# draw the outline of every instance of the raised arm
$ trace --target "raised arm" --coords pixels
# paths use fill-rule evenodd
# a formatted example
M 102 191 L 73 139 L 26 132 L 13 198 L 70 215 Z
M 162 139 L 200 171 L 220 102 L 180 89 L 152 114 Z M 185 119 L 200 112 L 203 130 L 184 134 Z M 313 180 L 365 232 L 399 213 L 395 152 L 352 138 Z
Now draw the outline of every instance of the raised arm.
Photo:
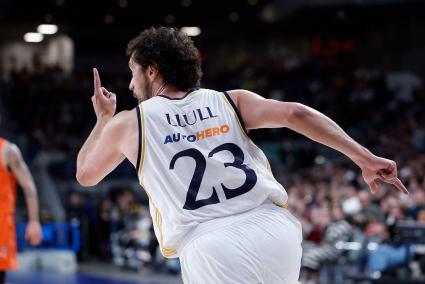
M 16 178 L 19 184 L 23 189 L 27 207 L 28 211 L 29 221 L 26 229 L 26 233 L 25 237 L 30 241 L 31 245 L 37 245 L 41 242 L 42 234 L 40 225 L 39 220 L 39 208 L 37 194 L 37 190 L 31 174 L 28 167 L 23 159 L 20 151 L 18 147 L 14 144 L 8 142 L 6 149 L 5 158 L 6 156 L 6 163 L 12 171 Z
M 116 108 L 116 95 L 101 87 L 99 75 L 96 69 L 94 69 L 94 94 L 92 97 L 92 103 L 97 119 L 96 125 L 80 150 L 77 159 L 77 168 L 76 177 L 79 183 L 84 186 L 91 186 L 95 185 L 122 162 L 125 157 L 122 151 L 121 138 L 126 135 L 128 119 L 130 112 L 126 111 L 118 114 L 114 116 Z
M 390 160 L 378 157 L 352 139 L 347 133 L 332 120 L 323 114 L 309 107 L 299 103 L 289 102 L 283 102 L 264 98 L 254 93 L 244 90 L 236 90 L 228 92 L 237 107 L 242 117 L 246 129 L 268 128 L 287 127 L 313 140 L 339 151 L 347 156 L 361 168 L 363 177 L 373 193 L 377 190 L 377 185 L 375 181 L 378 178 L 385 182 L 392 184 L 401 192 L 408 194 L 408 192 L 397 176 L 397 167 L 395 162 Z

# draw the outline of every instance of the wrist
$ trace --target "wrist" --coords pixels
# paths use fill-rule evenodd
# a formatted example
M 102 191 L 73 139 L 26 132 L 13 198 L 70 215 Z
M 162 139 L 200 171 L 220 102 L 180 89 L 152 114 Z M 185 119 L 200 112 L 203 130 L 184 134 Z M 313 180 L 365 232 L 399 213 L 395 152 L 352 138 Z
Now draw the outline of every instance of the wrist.
M 363 166 L 370 163 L 371 161 L 375 156 L 369 150 L 362 146 L 361 147 L 360 151 L 354 156 L 352 157 L 351 158 L 355 164 L 356 164 L 361 168 L 365 167 Z
M 98 116 L 97 119 L 95 127 L 98 128 L 104 129 L 102 128 L 110 121 L 112 117 L 105 115 L 101 115 L 103 116 Z

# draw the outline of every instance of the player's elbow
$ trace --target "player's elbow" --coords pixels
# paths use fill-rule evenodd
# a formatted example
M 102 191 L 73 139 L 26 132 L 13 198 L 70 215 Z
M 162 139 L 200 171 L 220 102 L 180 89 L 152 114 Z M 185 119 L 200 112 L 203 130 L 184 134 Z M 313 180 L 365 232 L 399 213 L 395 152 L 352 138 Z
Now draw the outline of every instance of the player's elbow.
M 77 167 L 76 178 L 76 179 L 81 186 L 88 187 L 92 186 L 97 185 L 98 181 L 92 178 L 90 174 L 87 170 L 83 169 L 78 169 Z
M 299 122 L 297 121 L 305 120 L 310 114 L 309 108 L 306 106 L 300 103 L 291 103 L 290 111 L 288 113 L 286 120 L 289 126 L 292 124 Z

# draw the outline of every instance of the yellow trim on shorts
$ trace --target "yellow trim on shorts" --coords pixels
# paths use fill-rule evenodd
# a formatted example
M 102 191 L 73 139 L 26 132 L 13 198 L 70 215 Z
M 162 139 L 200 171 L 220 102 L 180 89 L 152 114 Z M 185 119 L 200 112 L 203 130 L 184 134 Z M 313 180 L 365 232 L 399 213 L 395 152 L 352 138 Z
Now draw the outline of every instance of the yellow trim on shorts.
M 276 206 L 286 209 L 288 209 L 289 206 L 287 202 L 286 203 L 279 205 Z
M 246 132 L 243 127 L 241 123 L 237 114 L 234 109 L 230 104 L 228 100 L 224 94 L 225 93 L 220 92 L 220 94 L 223 98 L 226 104 L 226 105 L 231 111 L 233 113 L 238 125 L 240 129 L 240 130 L 246 138 L 250 140 L 251 139 L 247 136 Z

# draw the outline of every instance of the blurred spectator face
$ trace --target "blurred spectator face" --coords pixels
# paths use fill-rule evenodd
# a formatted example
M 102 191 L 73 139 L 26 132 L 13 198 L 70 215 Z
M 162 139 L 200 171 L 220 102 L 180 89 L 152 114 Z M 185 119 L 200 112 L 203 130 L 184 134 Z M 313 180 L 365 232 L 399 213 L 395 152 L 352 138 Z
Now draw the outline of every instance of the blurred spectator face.
M 85 201 L 85 199 L 83 195 L 77 192 L 72 192 L 69 199 L 69 202 L 72 207 L 81 207 L 82 205 Z
M 417 206 L 425 205 L 425 195 L 424 190 L 420 189 L 416 191 L 415 192 L 413 196 L 413 203 L 416 207 Z
M 389 235 L 388 230 L 386 225 L 380 222 L 376 221 L 377 222 L 373 222 L 368 225 L 365 230 L 365 234 L 370 237 L 377 237 L 381 240 L 385 240 L 389 238 Z
M 425 209 L 423 209 L 419 211 L 417 219 L 417 222 L 421 224 L 425 224 Z
M 311 213 L 311 217 L 313 225 L 321 227 L 326 227 L 330 222 L 330 217 L 329 210 L 326 208 L 322 207 L 320 208 L 314 208 Z
M 398 207 L 399 203 L 399 201 L 395 198 L 393 196 L 389 196 L 382 201 L 381 206 L 381 210 L 385 213 L 389 213 L 390 209 L 394 207 Z
M 370 202 L 370 196 L 369 192 L 368 192 L 364 190 L 360 192 L 359 191 L 358 198 L 359 196 L 359 200 L 362 206 L 362 208 L 365 208 Z
M 389 216 L 394 218 L 398 220 L 402 220 L 406 218 L 405 217 L 400 207 L 401 206 L 393 206 L 395 207 L 391 207 L 389 212 Z
M 110 199 L 103 199 L 100 206 L 100 215 L 101 219 L 106 221 L 110 219 L 110 214 L 112 207 L 112 203 Z
M 409 190 L 410 191 L 418 190 L 420 187 L 418 182 L 417 179 L 412 177 L 413 178 L 409 178 L 408 184 Z M 402 170 L 406 169 L 407 168 L 403 168 Z M 401 172 L 400 175 L 401 177 Z
M 101 210 L 110 210 L 112 207 L 112 203 L 110 199 L 103 199 L 101 203 Z
M 344 215 L 340 206 L 333 206 L 332 209 L 332 217 L 333 221 L 335 221 L 342 220 L 344 217 Z
M 117 202 L 118 203 L 118 207 L 123 211 L 127 211 L 129 210 L 131 205 L 133 204 L 135 199 L 133 193 L 129 191 L 126 191 L 120 195 Z
M 357 196 L 357 191 L 355 187 L 351 186 L 349 186 L 346 191 L 347 198 L 348 197 L 353 197 Z
M 320 183 L 316 192 L 316 195 L 315 200 L 317 204 L 321 204 L 325 201 L 329 188 L 329 186 L 325 183 Z

